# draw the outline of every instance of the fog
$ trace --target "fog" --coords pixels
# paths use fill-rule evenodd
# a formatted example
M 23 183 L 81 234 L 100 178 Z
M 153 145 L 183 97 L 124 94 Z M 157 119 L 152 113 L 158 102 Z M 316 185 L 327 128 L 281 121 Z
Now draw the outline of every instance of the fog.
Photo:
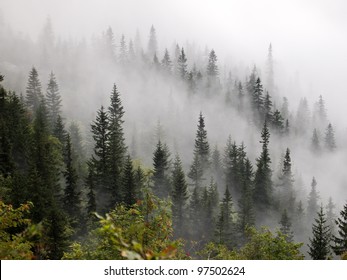
M 347 120 L 344 116 L 347 107 L 346 86 L 347 60 L 347 2 L 342 0 L 324 1 L 277 1 L 273 0 L 257 1 L 229 1 L 225 0 L 205 1 L 167 1 L 151 0 L 147 1 L 77 0 L 64 1 L 14 0 L 0 0 L 0 50 L 0 71 L 5 77 L 4 86 L 24 94 L 28 75 L 32 66 L 37 66 L 43 88 L 45 89 L 51 69 L 56 73 L 62 96 L 64 118 L 77 120 L 88 137 L 91 123 L 101 105 L 107 107 L 113 83 L 117 84 L 125 110 L 125 133 L 128 146 L 132 146 L 132 138 L 136 137 L 136 155 L 146 166 L 151 166 L 156 142 L 154 135 L 159 121 L 165 133 L 164 139 L 169 146 L 173 156 L 177 151 L 181 156 L 186 171 L 190 167 L 199 112 L 203 112 L 211 148 L 217 145 L 222 154 L 229 134 L 237 144 L 245 143 L 248 155 L 253 164 L 261 151 L 260 130 L 239 114 L 235 108 L 230 109 L 225 103 L 225 97 L 220 95 L 214 98 L 189 97 L 186 89 L 181 83 L 159 76 L 155 72 L 143 73 L 141 68 L 124 72 L 120 67 L 111 65 L 95 51 L 95 45 L 109 26 L 113 31 L 117 48 L 123 33 L 127 41 L 135 39 L 137 31 L 140 35 L 142 47 L 146 52 L 151 25 L 155 26 L 158 43 L 158 60 L 162 59 L 166 47 L 173 61 L 175 43 L 186 49 L 189 70 L 195 64 L 204 71 L 208 58 L 205 50 L 215 49 L 217 55 L 220 81 L 224 85 L 230 70 L 233 79 L 244 82 L 256 64 L 258 75 L 266 81 L 266 62 L 270 42 L 273 48 L 274 70 L 274 100 L 276 108 L 281 108 L 283 96 L 289 99 L 289 114 L 295 125 L 301 121 L 296 119 L 299 102 L 303 97 L 307 97 L 310 113 L 314 110 L 313 105 L 321 94 L 325 102 L 329 121 L 333 124 L 338 149 L 332 154 L 313 155 L 309 150 L 313 126 L 309 124 L 307 133 L 293 135 L 285 139 L 274 136 L 269 139 L 274 181 L 286 147 L 290 147 L 295 178 L 303 177 L 303 189 L 298 190 L 305 204 L 312 177 L 316 177 L 318 183 L 317 188 L 325 205 L 330 195 L 339 208 L 347 199 L 346 149 L 347 129 Z M 40 37 L 48 17 L 51 22 L 57 51 L 42 61 Z

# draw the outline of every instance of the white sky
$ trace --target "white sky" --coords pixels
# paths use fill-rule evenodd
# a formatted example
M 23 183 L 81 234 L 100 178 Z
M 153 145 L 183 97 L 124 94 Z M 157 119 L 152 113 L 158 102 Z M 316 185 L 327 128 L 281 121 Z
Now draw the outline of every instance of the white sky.
M 174 39 L 182 44 L 187 41 L 196 42 L 203 47 L 207 45 L 214 48 L 221 61 L 227 56 L 231 56 L 234 61 L 243 60 L 247 63 L 263 64 L 269 43 L 273 44 L 275 61 L 292 77 L 297 70 L 300 74 L 301 81 L 312 87 L 313 101 L 321 94 L 326 99 L 329 112 L 333 119 L 340 117 L 347 105 L 347 1 L 343 0 L 197 0 L 145 0 L 41 0 L 0 0 L 0 8 L 6 20 L 15 30 L 30 34 L 35 39 L 46 18 L 50 14 L 56 33 L 74 37 L 79 36 L 88 38 L 93 34 L 99 34 L 110 25 L 116 34 L 124 33 L 133 37 L 137 28 L 143 33 L 143 42 L 148 41 L 145 37 L 152 23 L 156 28 L 160 47 L 170 47 Z

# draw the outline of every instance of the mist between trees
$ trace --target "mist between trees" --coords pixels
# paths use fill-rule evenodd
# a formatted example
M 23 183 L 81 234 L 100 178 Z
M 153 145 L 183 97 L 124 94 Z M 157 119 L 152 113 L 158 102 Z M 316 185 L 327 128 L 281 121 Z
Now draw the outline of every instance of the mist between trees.
M 138 32 L 133 39 L 125 34 L 115 36 L 111 27 L 89 40 L 77 41 L 61 39 L 54 33 L 51 21 L 47 20 L 37 41 L 33 42 L 8 28 L 0 27 L 1 46 L 0 137 L 1 258 L 72 259 L 157 259 L 170 258 L 183 259 L 198 258 L 221 259 L 324 259 L 343 257 L 347 249 L 346 232 L 346 148 L 341 129 L 329 121 L 328 110 L 322 95 L 311 105 L 304 96 L 296 109 L 281 92 L 281 85 L 277 84 L 272 45 L 264 55 L 267 62 L 264 70 L 254 64 L 245 69 L 233 65 L 222 67 L 214 48 L 202 50 L 192 45 L 175 43 L 159 50 L 155 26 L 151 27 L 147 41 Z

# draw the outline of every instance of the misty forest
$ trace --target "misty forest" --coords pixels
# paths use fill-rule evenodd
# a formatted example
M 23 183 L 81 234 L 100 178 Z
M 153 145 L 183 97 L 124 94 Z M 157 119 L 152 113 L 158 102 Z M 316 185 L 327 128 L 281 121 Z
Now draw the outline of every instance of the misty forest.
M 315 259 L 347 259 L 346 133 L 342 124 L 331 122 L 329 106 L 323 94 L 317 93 L 312 103 L 303 93 L 298 103 L 292 102 L 276 73 L 276 46 L 269 41 L 263 52 L 263 63 L 246 65 L 224 61 L 213 46 L 200 47 L 197 43 L 172 41 L 167 47 L 160 43 L 161 26 L 148 25 L 147 32 L 122 33 L 118 28 L 107 26 L 97 34 L 81 39 L 66 37 L 56 32 L 52 18 L 44 19 L 38 37 L 33 39 L 11 27 L 3 12 L 0 21 L 0 259 Z

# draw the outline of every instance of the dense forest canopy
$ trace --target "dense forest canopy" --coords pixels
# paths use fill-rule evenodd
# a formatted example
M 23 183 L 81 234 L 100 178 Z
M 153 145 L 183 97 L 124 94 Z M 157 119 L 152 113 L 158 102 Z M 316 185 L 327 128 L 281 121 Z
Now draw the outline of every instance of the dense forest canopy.
M 55 30 L 55 21 L 48 16 L 34 39 L 12 28 L 5 8 L 0 17 L 0 197 L 0 258 L 5 259 L 189 259 L 193 258 L 224 259 L 329 259 L 346 257 L 347 245 L 346 137 L 344 120 L 336 118 L 336 112 L 319 88 L 307 97 L 302 90 L 303 81 L 295 80 L 288 88 L 284 76 L 276 61 L 277 46 L 269 41 L 263 50 L 263 63 L 237 63 L 218 54 L 221 44 L 202 47 L 196 43 L 172 40 L 165 45 L 161 35 L 169 36 L 162 27 L 150 24 L 145 32 L 127 33 L 110 25 L 83 39 L 66 37 Z

